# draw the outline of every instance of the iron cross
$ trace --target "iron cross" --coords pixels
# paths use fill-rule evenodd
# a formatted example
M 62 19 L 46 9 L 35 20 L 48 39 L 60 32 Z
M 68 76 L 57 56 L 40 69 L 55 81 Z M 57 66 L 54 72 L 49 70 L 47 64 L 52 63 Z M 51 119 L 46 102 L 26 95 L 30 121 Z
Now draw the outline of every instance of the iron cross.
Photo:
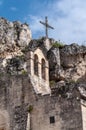
M 40 21 L 40 23 L 44 25 L 45 27 L 46 38 L 48 38 L 48 28 L 53 29 L 55 29 L 53 27 L 48 24 L 48 20 L 46 16 L 45 18 L 45 22 Z

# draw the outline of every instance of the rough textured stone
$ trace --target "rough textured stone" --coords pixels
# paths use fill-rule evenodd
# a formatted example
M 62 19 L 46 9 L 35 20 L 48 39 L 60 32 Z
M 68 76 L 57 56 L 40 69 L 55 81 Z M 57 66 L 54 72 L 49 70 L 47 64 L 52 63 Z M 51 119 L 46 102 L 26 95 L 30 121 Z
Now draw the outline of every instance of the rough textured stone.
M 83 101 L 83 105 L 86 98 L 86 47 L 73 44 L 64 46 L 63 48 L 59 48 L 53 47 L 48 51 L 47 48 L 44 44 L 44 39 L 35 40 L 31 40 L 31 34 L 28 28 L 27 24 L 22 24 L 19 22 L 10 22 L 3 18 L 0 18 L 0 129 L 11 130 L 26 130 L 28 125 L 30 126 L 30 130 L 55 130 L 59 129 L 60 130 L 85 130 L 86 122 L 85 117 L 86 111 L 85 107 L 83 107 L 81 103 L 81 98 Z M 49 74 L 50 80 L 51 94 L 43 95 L 39 93 L 37 94 L 34 88 L 36 88 L 35 82 L 33 86 L 33 80 L 34 72 L 33 70 L 34 66 L 30 66 L 28 62 L 35 60 L 29 55 L 33 54 L 38 54 L 41 62 L 41 53 L 43 57 L 47 62 L 46 68 L 48 69 L 48 59 L 49 61 L 49 66 L 50 76 Z M 41 77 L 41 71 L 40 72 L 40 76 L 36 79 L 39 86 L 36 90 L 39 89 L 45 91 L 45 88 L 41 89 L 39 83 L 44 87 L 46 82 L 42 82 Z M 52 45 L 54 41 L 49 39 Z M 32 79 L 30 71 L 33 71 Z M 41 69 L 41 63 L 39 61 L 40 67 L 40 71 Z M 49 88 L 49 78 L 47 82 Z M 28 112 L 30 116 L 28 120 Z M 54 120 L 50 122 L 50 118 Z M 35 52 L 38 49 L 36 53 Z M 31 54 L 29 52 L 30 50 Z M 30 122 L 27 121 L 30 120 Z M 48 75 L 48 70 L 47 72 Z
M 58 48 L 51 48 L 48 55 L 50 68 L 50 74 L 51 80 L 56 79 L 57 81 L 60 80 L 72 80 L 76 81 L 80 79 L 80 77 L 84 76 L 86 72 L 86 48 L 85 46 L 81 46 L 74 44 L 70 44 L 72 45 L 67 45 L 60 49 Z
M 59 80 L 60 73 L 61 69 L 60 66 L 61 68 L 60 61 L 60 53 L 59 48 L 56 48 L 52 47 L 48 52 L 49 68 L 50 70 L 50 80 Z
M 2 66 L 5 66 L 6 67 L 7 60 L 10 59 L 14 58 L 15 56 L 19 56 L 23 55 L 22 49 L 23 49 L 28 45 L 31 40 L 31 32 L 27 24 L 20 24 L 22 23 L 15 21 L 17 22 L 10 22 L 3 18 L 0 18 L 0 58 L 4 59 L 3 60 L 2 62 Z

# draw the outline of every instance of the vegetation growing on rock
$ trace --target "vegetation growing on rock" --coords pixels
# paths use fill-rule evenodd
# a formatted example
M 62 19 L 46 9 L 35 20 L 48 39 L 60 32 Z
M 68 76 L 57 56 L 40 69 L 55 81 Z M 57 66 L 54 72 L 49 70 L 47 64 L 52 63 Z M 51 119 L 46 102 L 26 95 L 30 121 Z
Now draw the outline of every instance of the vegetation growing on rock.
M 58 41 L 57 40 L 54 44 L 53 42 L 53 47 L 58 48 L 63 48 L 65 46 L 62 42 Z

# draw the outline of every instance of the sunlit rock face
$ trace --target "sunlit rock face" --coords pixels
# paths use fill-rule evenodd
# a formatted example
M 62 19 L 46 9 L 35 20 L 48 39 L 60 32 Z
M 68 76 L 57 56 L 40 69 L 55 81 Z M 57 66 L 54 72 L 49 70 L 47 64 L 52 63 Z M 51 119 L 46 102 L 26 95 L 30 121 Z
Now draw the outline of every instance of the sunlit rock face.
M 55 79 L 57 81 L 65 80 L 69 80 L 76 81 L 82 79 L 83 76 L 83 79 L 86 73 L 86 47 L 84 46 L 80 46 L 76 44 L 72 44 L 70 45 L 66 45 L 62 48 L 51 48 L 51 49 L 48 54 L 50 66 L 50 76 L 51 80 Z
M 3 18 L 0 18 L 0 57 L 5 57 L 10 54 L 15 55 L 20 55 L 22 54 L 21 49 L 23 49 L 28 45 L 31 40 L 31 32 L 27 24 L 23 24 L 17 21 L 13 22 L 10 22 Z
M 24 50 L 26 46 L 28 46 L 31 40 L 31 32 L 28 25 L 25 23 L 23 24 L 17 21 L 13 22 L 9 22 L 9 21 L 3 18 L 0 18 L 0 55 L 1 69 L 4 69 L 2 68 L 7 66 L 7 62 L 12 59 L 12 58 L 17 57 L 17 60 L 19 59 L 18 57 L 20 57 L 24 55 L 23 51 L 22 53 L 23 48 Z
M 61 52 L 61 64 L 64 70 L 65 77 L 76 81 L 78 80 L 85 75 L 86 71 L 86 46 L 80 46 L 76 44 L 73 44 L 65 46 L 62 50 L 61 48 L 60 54 Z

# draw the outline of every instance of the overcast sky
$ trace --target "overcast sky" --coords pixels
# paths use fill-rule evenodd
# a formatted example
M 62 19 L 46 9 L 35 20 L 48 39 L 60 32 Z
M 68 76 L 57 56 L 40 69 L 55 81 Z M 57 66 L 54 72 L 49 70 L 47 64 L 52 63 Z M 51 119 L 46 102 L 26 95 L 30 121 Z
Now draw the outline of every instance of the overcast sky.
M 86 45 L 86 0 L 0 0 L 0 16 L 3 17 L 4 17 L 11 21 L 15 21 L 18 20 L 22 22 L 22 23 L 27 22 L 29 25 L 32 32 L 33 39 L 34 38 L 38 38 L 44 36 L 45 36 L 45 28 L 39 22 L 40 20 L 43 21 L 45 20 L 45 16 L 48 16 L 49 24 L 55 28 L 54 30 L 49 29 L 49 36 L 50 38 L 54 38 L 55 40 L 59 40 L 67 44 L 75 43 L 82 44 Z

